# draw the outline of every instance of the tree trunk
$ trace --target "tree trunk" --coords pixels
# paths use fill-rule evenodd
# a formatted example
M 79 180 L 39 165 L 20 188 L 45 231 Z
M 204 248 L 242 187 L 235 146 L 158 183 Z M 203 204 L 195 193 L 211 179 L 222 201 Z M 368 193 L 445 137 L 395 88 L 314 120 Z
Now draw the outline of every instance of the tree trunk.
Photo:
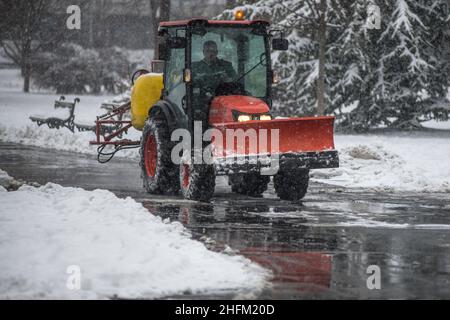
M 97 47 L 102 48 L 109 46 L 109 44 L 108 33 L 109 33 L 106 16 L 107 18 L 107 11 L 108 9 L 106 5 L 104 0 L 100 0 L 97 14 L 99 15 L 100 24 L 99 26 L 101 30 L 101 39 L 100 37 L 101 42 L 99 46 Z
M 160 11 L 161 12 L 160 17 L 160 21 L 168 21 L 170 20 L 171 6 L 171 0 L 161 0 Z
M 158 57 L 158 36 L 159 18 L 158 13 L 160 6 L 160 0 L 149 0 L 150 7 L 151 11 L 151 21 L 153 29 L 152 37 L 151 42 L 152 40 L 154 50 L 154 54 L 153 58 L 155 61 Z
M 162 21 L 169 21 L 170 19 L 171 4 L 171 0 L 150 0 L 150 4 L 152 13 L 152 20 L 154 32 L 153 36 L 154 52 L 154 60 L 158 59 L 159 55 L 158 37 L 158 33 L 159 23 Z
M 318 31 L 319 51 L 319 55 L 318 59 L 319 65 L 319 70 L 317 86 L 317 115 L 325 115 L 325 74 L 326 52 L 326 17 L 326 0 L 321 0 L 320 5 L 320 18 Z
M 24 79 L 23 92 L 28 93 L 30 90 L 30 85 L 31 71 L 31 67 L 29 63 L 25 63 L 25 65 L 23 69 L 23 75 Z
M 28 93 L 30 88 L 31 68 L 30 55 L 31 57 L 31 41 L 29 37 L 22 48 L 22 64 L 21 69 L 22 75 L 24 79 L 23 92 Z
M 94 26 L 95 14 L 96 6 L 94 1 L 92 6 L 91 4 L 88 8 L 89 8 L 89 20 L 88 39 L 88 47 L 90 48 L 94 48 L 95 39 L 94 32 Z

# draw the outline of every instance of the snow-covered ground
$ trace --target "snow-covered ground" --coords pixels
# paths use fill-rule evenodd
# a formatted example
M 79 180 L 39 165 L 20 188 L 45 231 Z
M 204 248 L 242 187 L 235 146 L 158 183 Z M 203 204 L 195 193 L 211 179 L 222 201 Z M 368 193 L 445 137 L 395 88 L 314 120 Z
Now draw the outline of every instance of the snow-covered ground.
M 340 153 L 341 168 L 330 170 L 317 170 L 313 172 L 313 178 L 318 181 L 349 187 L 362 188 L 370 188 L 394 191 L 429 191 L 450 192 L 450 148 L 449 133 L 439 136 L 436 132 L 434 136 L 409 135 L 405 133 L 401 135 L 336 135 L 336 146 Z M 29 120 L 29 116 L 33 114 L 54 114 L 53 102 L 59 97 L 52 94 L 34 93 L 25 95 L 20 92 L 20 75 L 18 70 L 0 70 L 0 140 L 63 150 L 96 154 L 96 148 L 89 145 L 88 140 L 94 140 L 94 134 L 90 132 L 72 134 L 68 129 L 54 130 L 43 127 L 38 127 Z M 100 109 L 101 102 L 113 98 L 109 96 L 81 96 L 81 102 L 76 108 L 76 122 L 93 123 L 96 116 L 105 112 Z M 450 130 L 450 122 L 428 122 L 426 126 Z M 119 152 L 118 156 L 133 157 L 138 157 L 138 150 L 128 150 Z M 132 129 L 126 138 L 139 140 L 140 132 Z M 69 96 L 67 100 L 71 100 L 75 97 Z
M 413 191 L 436 192 L 450 192 L 450 134 L 443 137 L 411 137 L 406 135 L 402 136 L 372 135 L 337 135 L 335 140 L 340 156 L 340 169 L 317 170 L 313 172 L 313 178 L 318 181 L 353 188 L 370 188 L 387 191 Z
M 269 272 L 244 257 L 209 251 L 202 243 L 192 240 L 187 230 L 178 222 L 170 223 L 152 215 L 132 198 L 120 199 L 110 192 L 101 190 L 89 191 L 73 188 L 66 188 L 51 183 L 39 188 L 24 186 L 12 193 L 0 188 L 0 299 L 52 299 L 99 299 L 116 297 L 127 298 L 156 298 L 183 293 L 218 292 L 236 290 L 247 296 L 262 290 L 270 276 Z M 0 176 L 7 176 L 6 172 L 0 171 Z M 82 286 L 78 291 L 77 282 Z

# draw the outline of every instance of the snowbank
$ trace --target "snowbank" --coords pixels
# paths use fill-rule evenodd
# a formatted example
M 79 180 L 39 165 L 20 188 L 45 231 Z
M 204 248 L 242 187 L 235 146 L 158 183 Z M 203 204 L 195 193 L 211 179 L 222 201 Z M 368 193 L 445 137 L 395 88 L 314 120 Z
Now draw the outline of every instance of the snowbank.
M 13 178 L 9 176 L 6 172 L 0 169 L 0 194 L 1 192 L 5 192 L 7 191 L 5 187 L 8 186 L 13 179 Z
M 336 135 L 336 146 L 340 153 L 340 169 L 317 170 L 313 172 L 313 178 L 317 181 L 353 188 L 369 188 L 392 191 L 450 192 L 450 145 L 448 137 L 430 137 L 426 138 L 405 136 L 359 135 Z
M 115 297 L 126 298 L 156 298 L 189 292 L 193 293 L 235 290 L 248 294 L 262 289 L 269 274 L 265 269 L 240 256 L 231 256 L 207 250 L 203 244 L 191 239 L 186 229 L 179 223 L 168 223 L 152 215 L 138 203 L 130 198 L 122 200 L 107 191 L 96 190 L 91 192 L 80 189 L 66 188 L 52 183 L 39 188 L 25 186 L 14 192 L 0 192 L 0 299 L 30 298 L 35 299 L 98 299 Z M 81 290 L 70 290 L 66 283 L 77 284 L 69 281 L 79 267 L 81 278 Z
M 8 173 L 0 169 L 0 185 L 3 186 L 13 180 L 13 178 L 8 175 Z
M 450 130 L 450 121 L 441 121 L 432 120 L 422 123 L 422 126 L 426 128 L 436 129 L 441 130 Z M 450 101 L 450 94 L 449 92 L 448 98 Z

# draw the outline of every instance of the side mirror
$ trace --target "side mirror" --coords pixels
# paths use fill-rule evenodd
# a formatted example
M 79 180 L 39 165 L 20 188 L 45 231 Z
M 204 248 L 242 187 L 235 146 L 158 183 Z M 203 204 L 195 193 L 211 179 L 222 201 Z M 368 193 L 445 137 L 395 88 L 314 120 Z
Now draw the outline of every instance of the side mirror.
M 164 73 L 164 71 L 165 61 L 161 60 L 152 60 L 151 63 L 151 69 L 153 73 Z
M 172 37 L 168 38 L 167 42 L 170 49 L 182 49 L 186 48 L 186 38 L 184 37 Z
M 288 50 L 289 46 L 289 43 L 287 39 L 281 38 L 276 38 L 272 40 L 272 46 L 273 50 L 284 51 Z

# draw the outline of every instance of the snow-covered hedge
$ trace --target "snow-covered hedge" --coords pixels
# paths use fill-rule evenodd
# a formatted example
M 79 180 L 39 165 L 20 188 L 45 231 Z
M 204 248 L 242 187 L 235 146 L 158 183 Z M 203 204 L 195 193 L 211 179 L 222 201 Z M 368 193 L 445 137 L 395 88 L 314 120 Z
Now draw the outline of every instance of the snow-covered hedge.
M 106 92 L 116 94 L 121 93 L 129 88 L 129 78 L 132 73 L 133 67 L 128 60 L 126 54 L 119 48 L 115 47 L 97 50 L 93 49 L 86 49 L 76 44 L 68 43 L 60 46 L 57 50 L 40 54 L 32 68 L 34 81 L 40 88 L 54 89 L 59 94 L 72 94 L 95 93 Z

